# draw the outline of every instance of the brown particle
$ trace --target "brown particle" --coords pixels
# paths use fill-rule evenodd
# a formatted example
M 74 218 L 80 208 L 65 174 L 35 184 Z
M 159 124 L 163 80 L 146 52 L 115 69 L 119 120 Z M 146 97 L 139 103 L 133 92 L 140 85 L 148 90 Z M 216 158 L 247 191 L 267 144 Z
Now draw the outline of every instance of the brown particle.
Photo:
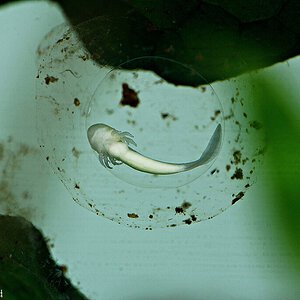
M 189 219 L 183 220 L 184 223 L 188 225 L 189 225 L 193 222 L 192 221 L 189 217 Z
M 214 121 L 218 116 L 221 112 L 220 110 L 215 110 L 214 115 L 215 116 L 211 117 L 211 120 Z
M 56 43 L 58 44 L 62 42 L 63 42 L 63 40 L 65 39 L 61 38 L 59 40 L 58 39 Z
M 242 198 L 245 194 L 244 192 L 239 192 L 236 196 L 232 201 L 232 206 L 234 204 Z
M 229 171 L 231 167 L 228 163 L 226 166 L 226 171 Z
M 175 212 L 178 213 L 184 213 L 184 209 L 181 207 L 175 207 Z
M 240 168 L 236 168 L 235 172 L 231 177 L 231 179 L 243 179 L 243 170 Z
M 241 151 L 237 150 L 235 152 L 234 150 L 233 156 L 234 160 L 234 164 L 236 165 L 240 163 L 241 161 L 241 155 L 242 157 Z
M 87 55 L 80 55 L 79 58 L 80 58 L 84 61 L 85 61 L 89 58 L 88 57 Z
M 185 201 L 184 201 L 181 206 L 183 209 L 187 209 L 193 205 L 189 202 Z
M 127 105 L 135 108 L 136 107 L 139 105 L 140 101 L 137 95 L 138 95 L 138 93 L 132 89 L 131 89 L 127 83 L 123 83 L 122 86 L 122 98 L 120 102 L 121 105 Z
M 126 215 L 130 218 L 139 218 L 138 214 L 134 213 L 129 213 Z
M 242 164 L 245 165 L 246 163 L 249 159 L 250 158 L 246 158 L 242 160 Z
M 59 78 L 55 78 L 57 77 L 47 75 L 45 78 L 45 82 L 48 86 L 50 83 L 53 83 L 59 80 L 57 79 Z
M 198 218 L 194 215 L 189 216 L 191 217 L 192 221 L 194 221 L 194 223 L 197 219 Z
M 167 113 L 161 113 L 162 120 L 163 119 L 169 119 L 173 121 L 176 121 L 178 118 L 171 114 Z
M 80 100 L 78 98 L 74 98 L 74 105 L 76 106 L 80 106 Z
M 66 265 L 62 265 L 58 267 L 60 268 L 60 270 L 64 273 L 62 274 L 66 274 L 68 270 L 68 267 Z
M 214 169 L 209 173 L 212 175 L 217 171 L 218 171 L 216 167 L 215 169 Z

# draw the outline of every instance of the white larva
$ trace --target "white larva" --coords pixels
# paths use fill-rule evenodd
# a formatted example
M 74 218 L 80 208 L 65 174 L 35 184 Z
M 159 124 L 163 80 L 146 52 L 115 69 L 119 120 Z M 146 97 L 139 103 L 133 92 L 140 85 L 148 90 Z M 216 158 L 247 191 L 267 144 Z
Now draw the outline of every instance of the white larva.
M 188 171 L 202 165 L 209 163 L 216 157 L 220 150 L 222 137 L 222 129 L 219 123 L 210 139 L 206 148 L 198 160 L 186 163 L 170 163 L 152 159 L 143 155 L 129 147 L 130 144 L 137 146 L 133 140 L 133 136 L 128 132 L 121 132 L 105 124 L 98 123 L 100 124 L 95 124 L 89 127 L 87 133 L 88 139 L 92 149 L 96 151 L 99 155 L 99 161 L 104 167 L 112 169 L 111 165 L 118 165 L 123 163 L 139 171 L 152 174 L 161 175 L 165 175 Z

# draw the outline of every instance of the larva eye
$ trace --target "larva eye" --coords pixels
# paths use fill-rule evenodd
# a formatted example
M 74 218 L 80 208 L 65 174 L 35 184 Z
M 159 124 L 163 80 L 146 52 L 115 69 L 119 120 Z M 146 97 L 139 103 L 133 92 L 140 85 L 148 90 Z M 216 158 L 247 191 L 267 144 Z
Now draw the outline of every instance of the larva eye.
M 112 49 L 111 37 L 118 32 L 111 32 L 116 28 L 122 28 L 122 19 L 119 25 L 110 29 L 110 37 L 100 28 L 106 28 L 111 23 L 101 19 L 94 19 L 71 30 L 63 25 L 52 30 L 42 41 L 38 51 L 37 102 L 37 125 L 41 148 L 45 157 L 77 203 L 96 213 L 119 223 L 134 227 L 171 227 L 198 222 L 215 216 L 243 197 L 255 180 L 255 174 L 263 154 L 264 144 L 262 136 L 261 123 L 252 112 L 253 100 L 248 96 L 247 83 L 243 77 L 232 81 L 214 83 L 212 88 L 201 76 L 199 66 L 194 69 L 179 62 L 158 57 L 145 57 L 137 58 L 114 67 L 107 67 L 107 62 L 111 61 L 110 53 L 105 49 Z M 86 134 L 89 126 L 98 123 L 108 124 L 120 131 L 125 141 L 133 150 L 161 161 L 178 163 L 196 160 L 200 157 L 218 124 L 222 124 L 222 143 L 213 160 L 208 163 L 187 172 L 170 175 L 155 175 L 143 173 L 131 168 L 112 157 L 102 158 L 101 162 L 105 165 L 109 164 L 112 169 L 102 167 L 98 160 L 98 155 L 89 145 Z M 95 35 L 101 47 L 101 56 L 96 50 Z M 125 53 L 123 48 L 115 53 Z M 82 35 L 84 44 L 79 40 Z M 122 58 L 114 56 L 117 60 Z

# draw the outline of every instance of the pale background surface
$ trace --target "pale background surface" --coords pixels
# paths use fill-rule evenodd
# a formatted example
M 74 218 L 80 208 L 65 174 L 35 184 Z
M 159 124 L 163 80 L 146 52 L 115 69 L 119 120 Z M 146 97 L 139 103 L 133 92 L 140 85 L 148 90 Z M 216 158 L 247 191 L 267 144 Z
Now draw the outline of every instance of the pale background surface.
M 64 21 L 63 15 L 59 8 L 52 3 L 40 2 L 26 2 L 0 8 L 0 93 L 1 97 L 0 114 L 0 141 L 4 148 L 4 161 L 0 161 L 0 167 L 6 170 L 8 178 L 8 188 L 0 193 L 8 195 L 9 202 L 1 205 L 1 212 L 22 215 L 34 223 L 54 245 L 52 252 L 57 262 L 68 266 L 68 275 L 74 284 L 79 286 L 80 290 L 92 299 L 219 299 L 300 299 L 299 275 L 295 271 L 289 259 L 291 255 L 277 234 L 278 228 L 274 225 L 273 212 L 263 200 L 272 196 L 268 170 L 263 170 L 258 181 L 242 200 L 222 214 L 212 220 L 189 226 L 182 226 L 175 229 L 146 231 L 130 229 L 95 215 L 73 202 L 69 194 L 38 153 L 38 145 L 36 137 L 35 104 L 36 48 L 43 37 L 50 29 Z M 284 75 L 286 82 L 291 83 L 291 88 L 300 87 L 297 76 L 300 68 L 300 58 L 296 58 L 269 68 L 269 72 Z M 300 112 L 296 97 L 290 100 L 294 111 Z M 27 145 L 25 153 L 20 144 Z

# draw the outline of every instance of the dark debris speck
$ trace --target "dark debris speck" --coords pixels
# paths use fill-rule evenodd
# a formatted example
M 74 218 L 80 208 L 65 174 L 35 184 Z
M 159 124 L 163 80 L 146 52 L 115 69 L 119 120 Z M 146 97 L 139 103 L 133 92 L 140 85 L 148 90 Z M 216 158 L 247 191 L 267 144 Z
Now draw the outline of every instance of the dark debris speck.
M 244 192 L 239 192 L 236 196 L 232 201 L 232 206 L 234 204 L 242 198 L 245 194 Z
M 182 221 L 186 224 L 189 225 L 193 222 L 192 221 L 189 217 L 188 219 Z
M 237 150 L 233 152 L 234 164 L 236 165 L 240 163 L 241 161 L 242 154 L 240 150 Z
M 175 207 L 175 213 L 184 213 L 184 209 L 181 207 Z
M 57 79 L 56 77 L 47 75 L 45 78 L 45 83 L 48 85 L 51 83 L 57 82 L 58 81 L 58 77 Z
M 139 218 L 139 215 L 135 213 L 129 213 L 126 215 L 130 218 Z
M 189 216 L 191 217 L 192 221 L 194 221 L 194 223 L 197 219 L 198 218 L 194 215 Z
M 193 205 L 189 202 L 185 201 L 184 201 L 181 206 L 183 209 L 187 209 Z
M 80 106 L 80 100 L 78 98 L 74 98 L 74 105 L 76 106 Z
M 132 107 L 135 108 L 139 105 L 140 101 L 138 97 L 138 93 L 131 88 L 129 86 L 127 83 L 123 83 L 122 86 L 122 98 L 120 102 L 121 105 L 127 105 Z
M 239 179 L 239 180 L 243 179 L 243 170 L 240 168 L 236 168 L 235 172 L 231 177 L 231 179 Z

